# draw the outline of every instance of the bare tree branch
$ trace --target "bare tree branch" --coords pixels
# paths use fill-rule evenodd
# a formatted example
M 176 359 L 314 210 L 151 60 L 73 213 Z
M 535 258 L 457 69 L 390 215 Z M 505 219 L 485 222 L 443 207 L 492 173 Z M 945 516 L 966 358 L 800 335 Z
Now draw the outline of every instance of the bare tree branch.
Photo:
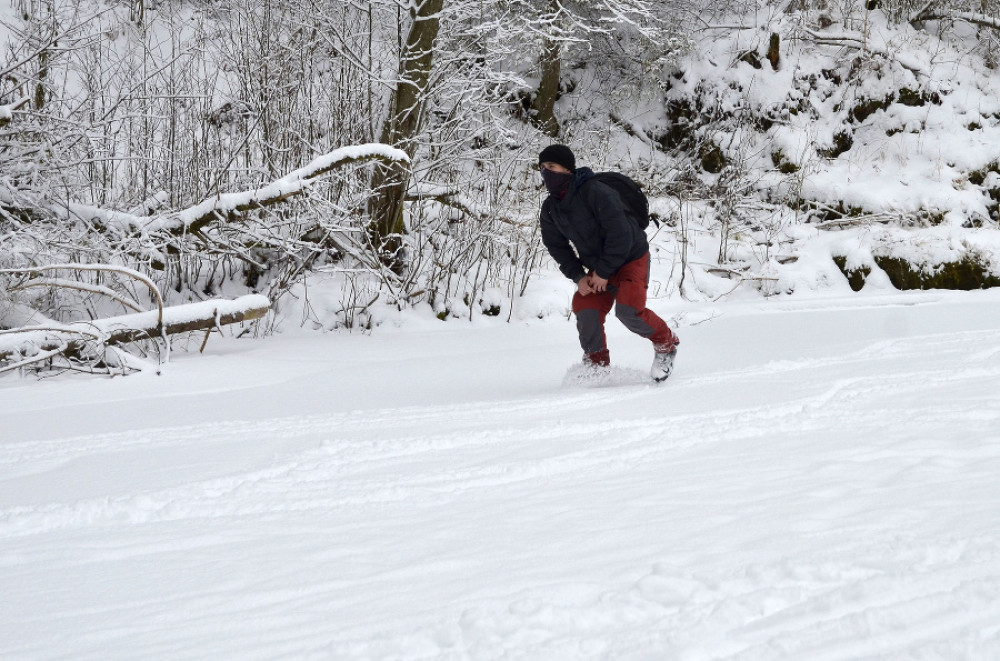
M 14 269 L 1 269 L 0 273 L 17 274 L 37 273 L 52 270 L 96 271 L 111 272 L 127 276 L 140 281 L 150 289 L 156 299 L 158 307 L 158 323 L 162 324 L 164 304 L 162 296 L 156 284 L 144 274 L 129 268 L 110 265 L 96 264 L 55 264 L 37 267 Z
M 107 287 L 62 279 L 35 279 L 10 287 L 10 291 L 16 291 L 29 288 L 42 287 L 62 288 L 69 289 L 106 296 L 137 313 L 145 311 L 134 302 L 126 299 Z

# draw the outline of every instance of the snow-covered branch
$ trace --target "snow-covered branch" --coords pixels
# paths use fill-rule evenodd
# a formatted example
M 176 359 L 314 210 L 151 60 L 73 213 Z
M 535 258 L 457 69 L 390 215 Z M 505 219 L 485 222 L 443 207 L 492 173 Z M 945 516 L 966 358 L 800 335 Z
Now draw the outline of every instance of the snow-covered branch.
M 158 308 L 158 315 L 162 323 L 164 303 L 158 287 L 149 277 L 133 269 L 119 266 L 100 264 L 53 264 L 44 266 L 25 268 L 0 270 L 0 274 L 23 274 L 40 273 L 46 271 L 58 270 L 108 272 L 121 274 L 139 281 L 148 287 L 156 299 Z
M 0 107 L 0 128 L 4 127 L 9 124 L 9 123 L 13 117 L 13 112 L 21 108 L 30 101 L 30 97 L 24 97 L 10 104 L 1 106 Z
M 77 322 L 77 325 L 96 329 L 107 337 L 107 344 L 122 344 L 159 335 L 162 327 L 162 334 L 167 335 L 207 329 L 262 318 L 270 310 L 270 301 L 265 295 L 254 294 L 232 299 L 212 299 L 195 303 L 172 306 L 164 309 L 161 323 L 154 311 L 123 315 L 87 322 Z
M 1000 30 L 1000 19 L 986 15 L 970 12 L 955 12 L 938 10 L 935 3 L 931 3 L 927 6 L 913 15 L 910 19 L 910 23 L 916 23 L 943 20 L 948 20 L 961 21 L 976 25 L 993 29 Z
M 261 295 L 249 295 L 234 299 L 216 299 L 165 308 L 162 312 L 154 311 L 136 313 L 89 321 L 80 321 L 58 326 L 50 325 L 21 328 L 0 332 L 0 362 L 10 363 L 0 367 L 0 373 L 23 367 L 58 356 L 79 356 L 90 342 L 105 346 L 118 345 L 173 334 L 210 329 L 225 325 L 258 319 L 266 315 L 270 307 L 270 299 Z
M 406 197 L 407 201 L 433 200 L 444 206 L 450 207 L 461 211 L 464 215 L 474 218 L 480 222 L 492 218 L 504 223 L 519 227 L 525 227 L 531 222 L 498 215 L 492 212 L 468 197 L 459 189 L 438 186 L 420 188 Z
M 924 66 L 900 52 L 893 52 L 873 45 L 860 34 L 850 33 L 835 34 L 819 32 L 804 27 L 800 30 L 810 37 L 814 43 L 855 49 L 869 52 L 897 62 L 903 67 L 918 75 L 926 73 Z
M 165 229 L 173 233 L 196 232 L 208 224 L 235 213 L 255 210 L 281 202 L 293 196 L 303 193 L 316 178 L 333 170 L 352 163 L 373 160 L 408 163 L 410 158 L 401 150 L 383 144 L 374 143 L 340 148 L 317 158 L 308 164 L 260 188 L 239 192 L 221 194 L 184 210 L 140 221 L 147 231 Z
M 56 346 L 47 350 L 43 350 L 29 357 L 7 365 L 0 366 L 0 374 L 5 372 L 12 371 L 37 363 L 45 361 L 67 352 L 70 343 L 62 339 L 61 341 L 55 341 Z M 0 344 L 0 360 L 4 360 L 3 348 Z
M 45 287 L 71 289 L 88 293 L 103 295 L 136 312 L 145 311 L 133 301 L 126 299 L 110 288 L 100 285 L 77 282 L 76 281 L 56 278 L 38 278 L 10 287 L 10 291 L 16 291 L 30 288 Z
M 119 228 L 127 232 L 142 230 L 146 232 L 166 231 L 174 235 L 197 232 L 209 224 L 237 213 L 263 208 L 303 193 L 319 176 L 353 163 L 376 160 L 387 162 L 410 162 L 404 151 L 381 144 L 373 143 L 340 148 L 316 158 L 308 164 L 260 188 L 232 193 L 222 193 L 183 210 L 163 213 L 152 217 L 117 211 L 76 203 L 48 203 L 49 210 L 62 218 L 98 221 L 99 226 Z M 30 196 L 19 205 L 9 204 L 10 210 L 31 217 L 39 216 L 38 210 L 46 204 L 36 196 Z

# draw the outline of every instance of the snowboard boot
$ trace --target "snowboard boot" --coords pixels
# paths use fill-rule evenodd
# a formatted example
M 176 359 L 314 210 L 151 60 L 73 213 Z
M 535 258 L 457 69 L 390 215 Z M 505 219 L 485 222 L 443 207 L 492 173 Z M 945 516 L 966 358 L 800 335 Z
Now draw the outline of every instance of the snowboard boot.
M 585 353 L 581 362 L 570 367 L 564 379 L 564 384 L 579 387 L 596 387 L 607 384 L 612 372 L 608 350 L 605 349 L 597 352 Z
M 650 370 L 650 375 L 653 380 L 657 382 L 661 382 L 666 380 L 670 376 L 672 372 L 677 351 L 675 345 L 654 345 L 655 350 L 653 363 Z
M 610 356 L 608 348 L 599 351 L 590 353 L 585 353 L 583 359 L 584 366 L 592 368 L 606 368 L 610 366 Z

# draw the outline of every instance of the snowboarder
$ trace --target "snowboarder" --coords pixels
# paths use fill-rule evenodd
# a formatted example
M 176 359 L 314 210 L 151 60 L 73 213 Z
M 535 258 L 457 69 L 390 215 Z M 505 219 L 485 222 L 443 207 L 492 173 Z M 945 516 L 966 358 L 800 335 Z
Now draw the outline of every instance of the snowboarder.
M 610 358 L 604 327 L 606 316 L 614 306 L 617 318 L 631 331 L 652 341 L 655 358 L 649 373 L 655 381 L 664 381 L 671 373 L 679 340 L 663 320 L 646 307 L 650 260 L 649 247 L 645 232 L 631 216 L 616 191 L 601 181 L 593 181 L 595 174 L 589 167 L 577 168 L 573 152 L 566 145 L 554 144 L 543 149 L 539 155 L 538 167 L 549 195 L 542 204 L 540 218 L 542 241 L 564 275 L 577 284 L 577 290 L 572 299 L 572 309 L 576 317 L 584 364 L 591 367 L 610 366 Z

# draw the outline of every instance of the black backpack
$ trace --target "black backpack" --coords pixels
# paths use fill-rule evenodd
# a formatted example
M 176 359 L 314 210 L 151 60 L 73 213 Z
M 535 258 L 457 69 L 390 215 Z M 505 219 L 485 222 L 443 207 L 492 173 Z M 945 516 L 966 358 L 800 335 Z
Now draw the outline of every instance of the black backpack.
M 607 185 L 617 192 L 625 208 L 637 221 L 640 228 L 644 230 L 649 226 L 651 218 L 649 212 L 648 200 L 639 185 L 629 177 L 619 172 L 598 172 L 591 178 Z M 655 219 L 653 222 L 658 226 L 659 222 Z

